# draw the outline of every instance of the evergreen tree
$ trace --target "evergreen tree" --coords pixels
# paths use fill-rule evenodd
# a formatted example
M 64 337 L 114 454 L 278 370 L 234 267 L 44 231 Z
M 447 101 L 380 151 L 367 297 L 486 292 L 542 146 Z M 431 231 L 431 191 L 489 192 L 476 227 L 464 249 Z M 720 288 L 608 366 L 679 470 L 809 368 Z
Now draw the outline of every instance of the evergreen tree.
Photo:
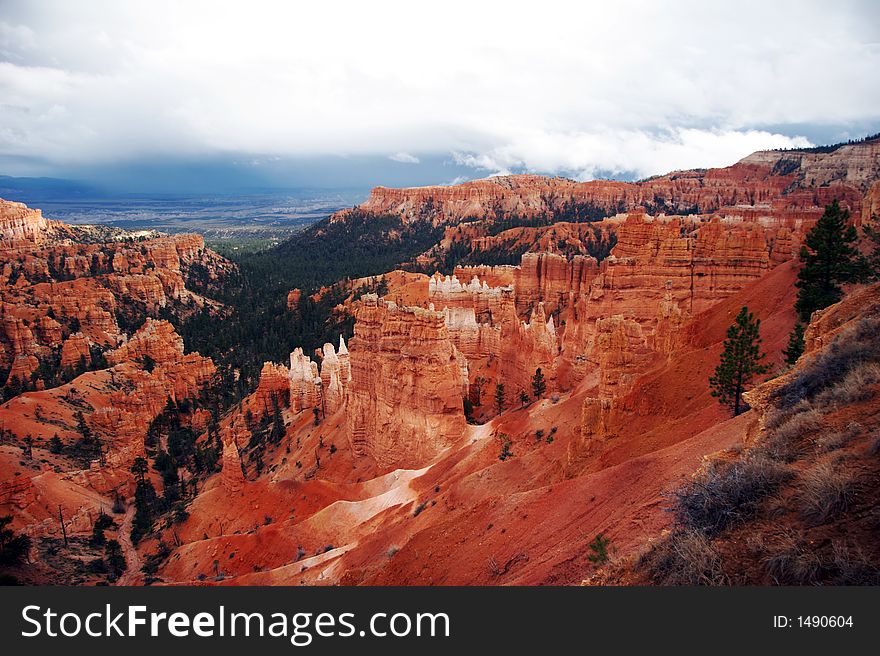
M 55 454 L 60 454 L 63 449 L 63 444 L 60 438 L 57 433 L 52 436 L 49 442 L 49 449 L 50 453 Z
M 521 389 L 519 393 L 519 399 L 521 403 L 521 408 L 524 408 L 526 404 L 530 401 L 530 397 L 526 391 Z
M 31 539 L 26 535 L 16 535 L 11 529 L 6 528 L 11 524 L 13 517 L 10 515 L 0 517 L 0 564 L 11 564 L 19 561 L 26 556 L 31 546 Z
M 512 445 L 512 441 L 508 434 L 499 434 L 499 440 L 501 444 L 501 449 L 499 455 L 499 460 L 504 461 L 509 458 L 514 457 L 511 449 Z
M 742 395 L 754 376 L 766 372 L 768 368 L 759 362 L 766 356 L 760 350 L 760 320 L 755 319 L 747 307 L 743 307 L 728 330 L 720 362 L 713 376 L 709 379 L 712 396 L 718 398 L 719 402 L 730 407 L 736 417 L 743 410 Z
M 277 396 L 273 395 L 272 399 L 273 411 L 273 420 L 271 430 L 269 436 L 270 441 L 274 444 L 278 444 L 283 438 L 285 434 L 285 427 L 278 401 Z
M 131 537 L 132 542 L 136 543 L 147 533 L 151 530 L 154 518 L 158 510 L 157 506 L 158 496 L 152 484 L 149 480 L 143 479 L 137 483 L 135 494 L 135 513 L 132 524 Z
M 106 561 L 113 578 L 116 579 L 125 571 L 127 565 L 120 545 L 117 540 L 108 540 L 105 546 L 105 555 Z
M 546 383 L 541 368 L 537 368 L 531 382 L 533 392 L 533 396 L 536 400 L 541 398 L 544 394 L 546 390 Z
M 838 302 L 842 296 L 841 283 L 864 281 L 867 277 L 869 269 L 866 261 L 854 245 L 857 240 L 856 228 L 848 224 L 849 210 L 842 210 L 836 200 L 825 208 L 825 212 L 805 238 L 805 244 L 801 249 L 800 258 L 803 263 L 796 284 L 798 291 L 795 307 L 802 323 L 808 323 L 813 312 Z
M 497 383 L 495 391 L 495 402 L 497 411 L 500 416 L 505 408 L 505 387 L 503 383 Z
M 135 476 L 139 485 L 144 482 L 146 473 L 148 472 L 148 465 L 146 459 L 142 457 L 136 457 L 130 469 L 130 470 Z
M 596 565 L 601 565 L 607 562 L 609 558 L 608 549 L 610 544 L 610 540 L 600 533 L 594 539 L 589 545 L 591 553 L 588 556 L 588 560 Z
M 804 350 L 804 341 L 805 325 L 798 321 L 790 334 L 788 344 L 786 348 L 783 352 L 785 356 L 785 362 L 790 365 L 794 365 L 802 354 Z

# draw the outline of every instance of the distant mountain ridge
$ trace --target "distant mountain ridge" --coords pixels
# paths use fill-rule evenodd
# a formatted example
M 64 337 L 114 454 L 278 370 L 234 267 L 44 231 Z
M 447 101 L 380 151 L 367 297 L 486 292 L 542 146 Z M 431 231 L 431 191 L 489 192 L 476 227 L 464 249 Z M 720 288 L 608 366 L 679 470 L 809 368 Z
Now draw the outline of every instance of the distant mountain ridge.
M 399 216 L 403 221 L 428 220 L 436 226 L 487 219 L 491 221 L 547 215 L 552 220 L 595 220 L 642 207 L 650 213 L 681 214 L 717 214 L 730 218 L 750 218 L 798 228 L 801 222 L 817 219 L 825 205 L 836 199 L 849 208 L 857 220 L 866 220 L 871 216 L 862 212 L 862 202 L 866 196 L 878 198 L 877 180 L 880 175 L 880 137 L 874 136 L 861 141 L 827 148 L 756 152 L 726 168 L 677 171 L 638 182 L 603 180 L 576 182 L 568 179 L 529 174 L 493 177 L 451 186 L 434 186 L 393 189 L 380 186 L 373 189 L 369 198 L 355 209 L 370 214 L 390 214 Z M 343 210 L 332 217 L 332 221 L 343 220 L 354 210 Z M 869 201 L 867 212 L 873 211 L 874 203 Z

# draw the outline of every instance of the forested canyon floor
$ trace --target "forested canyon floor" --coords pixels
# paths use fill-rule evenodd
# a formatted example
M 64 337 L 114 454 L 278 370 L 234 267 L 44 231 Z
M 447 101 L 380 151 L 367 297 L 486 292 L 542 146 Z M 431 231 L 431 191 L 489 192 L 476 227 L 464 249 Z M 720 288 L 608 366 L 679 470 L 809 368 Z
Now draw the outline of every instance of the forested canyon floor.
M 0 356 L 6 401 L 0 408 L 0 515 L 11 515 L 11 529 L 31 539 L 29 558 L 3 567 L 22 582 L 214 584 L 577 584 L 594 576 L 609 582 L 681 583 L 655 564 L 665 540 L 682 536 L 669 495 L 721 462 L 732 462 L 769 440 L 768 417 L 780 409 L 772 393 L 839 348 L 834 337 L 877 318 L 877 285 L 852 285 L 842 303 L 812 316 L 806 355 L 789 371 L 782 356 L 792 330 L 800 247 L 829 202 L 838 200 L 859 228 L 873 224 L 880 205 L 880 142 L 877 138 L 833 148 L 757 153 L 726 169 L 678 172 L 639 183 L 579 182 L 530 176 L 495 178 L 457 186 L 393 190 L 378 187 L 364 204 L 321 221 L 273 250 L 233 264 L 206 248 L 198 236 L 135 235 L 61 224 L 17 203 L 0 203 L 2 282 Z M 816 432 L 852 432 L 837 454 L 784 464 L 803 473 L 821 465 L 847 472 L 863 495 L 820 524 L 787 524 L 795 547 L 818 529 L 829 550 L 860 549 L 860 568 L 877 567 L 867 500 L 877 491 L 877 377 L 865 369 L 859 399 L 823 408 Z M 744 305 L 757 317 L 770 371 L 749 394 L 752 409 L 734 418 L 711 396 L 708 384 L 731 322 Z M 695 582 L 765 584 L 787 580 L 769 563 L 767 545 L 731 557 L 736 526 L 699 553 L 713 563 Z M 609 541 L 613 562 L 598 570 L 590 546 L 600 534 Z M 114 539 L 134 573 L 113 570 Z M 792 475 L 778 489 L 801 489 L 808 482 Z M 878 355 L 865 344 L 859 357 L 870 365 Z

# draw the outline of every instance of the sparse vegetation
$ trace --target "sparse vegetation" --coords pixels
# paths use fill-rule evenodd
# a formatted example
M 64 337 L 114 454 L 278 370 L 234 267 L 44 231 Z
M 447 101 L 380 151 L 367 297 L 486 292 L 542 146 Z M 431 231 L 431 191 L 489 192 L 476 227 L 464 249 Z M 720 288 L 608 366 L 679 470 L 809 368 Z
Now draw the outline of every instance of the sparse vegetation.
M 723 585 L 730 582 L 722 570 L 722 557 L 702 532 L 688 529 L 676 529 L 665 539 L 657 543 L 638 560 L 635 568 L 647 572 L 652 582 L 657 585 L 676 586 L 690 586 Z
M 8 565 L 18 562 L 26 557 L 31 545 L 31 539 L 26 535 L 16 535 L 9 527 L 12 521 L 13 517 L 9 515 L 0 517 L 0 564 Z
M 741 459 L 731 462 L 714 462 L 709 464 L 704 472 L 675 493 L 674 511 L 677 521 L 689 530 L 700 532 L 709 537 L 714 536 L 731 526 L 754 517 L 763 501 L 784 484 L 792 480 L 794 474 L 789 467 L 773 460 L 760 452 L 751 452 Z
M 771 582 L 782 585 L 854 585 L 877 584 L 880 579 L 876 542 L 864 538 L 877 530 L 874 496 L 865 496 L 862 458 L 880 454 L 880 439 L 870 437 L 868 428 L 851 418 L 840 428 L 840 413 L 868 400 L 879 379 L 873 376 L 880 358 L 880 348 L 875 337 L 880 319 L 876 316 L 860 320 L 839 332 L 830 344 L 770 396 L 774 406 L 766 413 L 765 433 L 753 448 L 737 451 L 733 459 L 720 458 L 708 464 L 701 473 L 672 496 L 675 521 L 672 532 L 652 545 L 635 566 L 656 584 L 747 584 Z M 848 539 L 827 539 L 828 525 Z
M 504 461 L 512 457 L 513 457 L 512 449 L 512 441 L 508 434 L 500 434 L 498 438 L 500 442 L 500 447 L 499 460 Z
M 850 507 L 855 493 L 854 481 L 845 472 L 841 471 L 828 462 L 821 462 L 803 473 L 797 495 L 800 506 L 800 512 L 803 519 L 813 525 L 823 524 L 835 518 Z
M 733 325 L 729 327 L 721 356 L 721 360 L 710 380 L 711 394 L 721 403 L 730 407 L 735 417 L 745 409 L 742 396 L 755 376 L 767 372 L 767 366 L 760 362 L 765 356 L 760 350 L 761 341 L 760 334 L 760 320 L 754 318 L 747 307 L 743 307 L 737 316 Z
M 850 402 L 855 398 L 862 398 L 871 391 L 867 380 L 872 380 L 880 371 L 869 365 L 880 364 L 880 341 L 876 338 L 880 330 L 880 316 L 860 320 L 839 333 L 828 347 L 807 367 L 792 380 L 774 393 L 774 399 L 778 408 L 785 410 L 793 407 L 804 401 L 811 401 L 822 395 L 821 404 L 827 406 L 845 398 Z M 852 374 L 853 378 L 846 384 L 847 378 Z M 863 367 L 857 375 L 852 372 Z M 844 384 L 837 390 L 839 383 Z
M 610 539 L 606 538 L 602 533 L 598 533 L 589 545 L 590 553 L 588 556 L 588 560 L 595 565 L 600 566 L 606 563 L 609 559 L 609 547 L 611 543 Z
M 505 408 L 505 388 L 504 384 L 499 382 L 495 387 L 495 402 L 496 410 L 500 416 Z
M 546 391 L 546 382 L 543 374 L 541 368 L 537 368 L 531 380 L 532 390 L 533 397 L 537 400 L 541 398 Z
M 789 336 L 789 340 L 786 348 L 783 353 L 785 357 L 786 364 L 793 366 L 797 361 L 804 351 L 805 345 L 804 339 L 805 331 L 805 327 L 803 323 L 797 322 Z

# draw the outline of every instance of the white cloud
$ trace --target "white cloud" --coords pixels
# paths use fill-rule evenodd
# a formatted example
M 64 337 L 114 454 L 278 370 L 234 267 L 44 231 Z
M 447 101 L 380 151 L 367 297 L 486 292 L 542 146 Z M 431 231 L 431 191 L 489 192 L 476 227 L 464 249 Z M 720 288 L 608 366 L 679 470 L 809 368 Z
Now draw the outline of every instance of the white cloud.
M 609 133 L 528 131 L 514 137 L 508 143 L 484 153 L 454 153 L 455 163 L 489 172 L 493 175 L 506 175 L 512 170 L 531 170 L 564 173 L 580 180 L 587 180 L 600 176 L 629 174 L 639 177 L 680 169 L 726 166 L 759 149 L 802 147 L 813 145 L 806 139 L 761 131 L 712 130 L 677 128 L 665 133 L 654 134 L 643 131 L 618 131 Z
M 0 12 L 0 156 L 35 159 L 71 166 L 154 156 L 231 154 L 248 157 L 392 154 L 394 161 L 425 160 L 427 155 L 445 155 L 484 172 L 531 169 L 588 177 L 598 172 L 628 171 L 646 175 L 677 168 L 728 164 L 756 149 L 798 144 L 802 126 L 880 124 L 880 85 L 868 83 L 880 68 L 880 15 L 872 3 L 745 0 L 735 5 L 691 1 L 621 2 L 508 2 L 501 11 L 491 3 L 450 0 L 441 9 L 407 3 L 176 2 L 159 0 L 120 3 L 6 1 Z
M 398 152 L 387 157 L 393 161 L 401 163 L 414 164 L 420 163 L 419 158 L 411 154 L 404 152 Z

